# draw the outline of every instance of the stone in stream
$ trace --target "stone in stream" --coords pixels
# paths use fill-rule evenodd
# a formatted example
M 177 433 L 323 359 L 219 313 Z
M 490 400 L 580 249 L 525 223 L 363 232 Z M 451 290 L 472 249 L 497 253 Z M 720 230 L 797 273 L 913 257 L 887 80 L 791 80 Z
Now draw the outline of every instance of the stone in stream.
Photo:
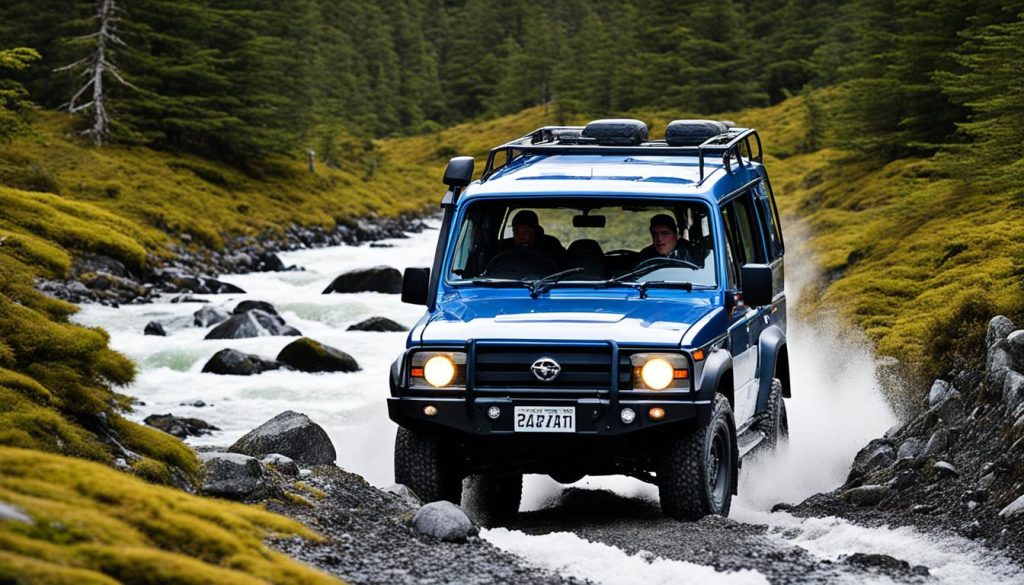
M 330 285 L 324 290 L 323 294 L 333 293 L 378 292 L 382 293 L 395 294 L 401 293 L 402 285 L 402 275 L 396 268 L 385 266 L 378 266 L 374 267 L 354 270 L 342 274 L 334 279 Z
M 286 325 L 283 318 L 258 309 L 254 309 L 241 314 L 235 315 L 218 325 L 206 335 L 205 339 L 234 339 L 267 336 L 300 336 L 301 332 L 294 328 Z
M 326 432 L 306 415 L 292 411 L 285 411 L 243 436 L 228 449 L 230 452 L 243 454 L 261 458 L 271 454 L 280 454 L 290 458 L 300 465 L 314 465 L 333 464 L 337 458 L 336 450 Z
M 163 326 L 160 322 L 156 321 L 151 321 L 144 327 L 144 335 L 159 336 L 166 336 L 167 334 Z
M 253 457 L 235 453 L 199 453 L 204 473 L 204 481 L 201 489 L 206 494 L 238 500 L 248 500 L 278 497 L 281 493 L 280 488 L 267 480 L 261 463 Z
M 213 355 L 203 367 L 202 372 L 223 375 L 239 375 L 243 376 L 259 374 L 266 371 L 281 369 L 282 364 L 274 360 L 269 360 L 253 354 L 248 354 L 232 349 L 224 349 Z
M 228 319 L 229 315 L 220 309 L 209 306 L 204 306 L 193 314 L 193 325 L 197 327 L 207 327 L 216 325 Z
M 361 368 L 353 357 L 342 351 L 308 338 L 303 337 L 288 344 L 281 350 L 276 359 L 281 362 L 297 370 L 305 372 L 350 372 L 357 371 Z
M 443 541 L 454 542 L 465 542 L 468 537 L 477 535 L 479 530 L 460 507 L 450 502 L 442 500 L 426 504 L 417 511 L 412 520 L 413 528 L 420 533 Z
M 385 317 L 375 316 L 355 324 L 349 326 L 346 330 L 353 331 L 393 332 L 399 332 L 408 331 L 408 328 L 396 322 Z
M 208 290 L 213 294 L 246 294 L 245 290 L 235 285 L 207 277 L 203 279 L 203 283 Z
M 929 569 L 922 565 L 913 566 L 906 561 L 898 559 L 888 555 L 871 553 L 854 553 L 842 559 L 845 563 L 851 565 L 881 572 L 888 575 L 895 573 L 906 575 L 912 575 L 922 577 L 926 577 L 930 575 Z
M 171 414 L 153 414 L 144 419 L 144 424 L 158 429 L 181 439 L 191 436 L 201 436 L 220 429 L 198 418 L 178 417 Z
M 269 302 L 257 300 L 244 300 L 237 305 L 232 312 L 235 315 L 243 314 L 252 310 L 260 310 L 273 315 L 278 315 L 278 312 L 274 306 Z

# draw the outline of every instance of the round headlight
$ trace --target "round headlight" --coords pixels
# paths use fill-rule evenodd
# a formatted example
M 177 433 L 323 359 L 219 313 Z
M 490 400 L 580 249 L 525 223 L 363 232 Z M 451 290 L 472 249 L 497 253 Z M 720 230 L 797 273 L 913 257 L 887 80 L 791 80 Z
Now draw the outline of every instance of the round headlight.
M 447 356 L 437 355 L 428 359 L 424 365 L 424 377 L 428 383 L 436 387 L 443 387 L 449 385 L 455 376 L 455 367 L 452 361 Z
M 660 390 L 666 388 L 672 383 L 674 374 L 674 368 L 666 359 L 660 358 L 654 358 L 647 361 L 643 366 L 641 370 L 641 378 L 646 386 L 654 390 Z

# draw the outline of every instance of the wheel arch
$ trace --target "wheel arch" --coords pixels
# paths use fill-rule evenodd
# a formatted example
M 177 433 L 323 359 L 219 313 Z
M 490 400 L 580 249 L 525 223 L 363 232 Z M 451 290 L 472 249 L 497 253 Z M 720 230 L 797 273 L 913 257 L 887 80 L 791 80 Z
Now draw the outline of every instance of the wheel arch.
M 778 326 L 772 325 L 763 331 L 759 340 L 758 397 L 756 408 L 756 413 L 763 413 L 767 408 L 773 378 L 779 378 L 782 384 L 783 397 L 787 398 L 791 397 L 791 383 L 787 340 L 784 332 Z

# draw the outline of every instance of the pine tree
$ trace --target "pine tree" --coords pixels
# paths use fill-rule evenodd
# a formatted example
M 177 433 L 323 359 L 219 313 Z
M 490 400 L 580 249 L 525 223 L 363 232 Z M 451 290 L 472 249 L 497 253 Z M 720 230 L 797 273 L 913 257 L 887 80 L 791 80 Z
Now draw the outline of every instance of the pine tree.
M 28 93 L 22 84 L 12 79 L 0 78 L 0 143 L 9 141 L 12 137 L 22 133 L 26 130 L 28 113 L 32 110 L 33 106 L 28 97 Z M 39 53 L 31 48 L 20 47 L 0 51 L 0 71 L 18 71 L 26 69 L 34 61 L 40 58 Z

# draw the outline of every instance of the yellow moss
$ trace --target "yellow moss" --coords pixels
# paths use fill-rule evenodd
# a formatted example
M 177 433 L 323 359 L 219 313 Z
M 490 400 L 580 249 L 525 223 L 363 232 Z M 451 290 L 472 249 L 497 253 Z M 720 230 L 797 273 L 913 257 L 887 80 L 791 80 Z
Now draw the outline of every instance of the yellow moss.
M 120 585 L 119 581 L 94 571 L 64 566 L 54 563 L 50 563 L 0 550 L 0 582 L 16 584 L 25 583 L 52 585 Z
M 298 481 L 300 482 L 295 482 L 294 487 L 299 490 L 307 493 L 319 500 L 326 498 L 327 494 L 322 490 L 305 482 Z

